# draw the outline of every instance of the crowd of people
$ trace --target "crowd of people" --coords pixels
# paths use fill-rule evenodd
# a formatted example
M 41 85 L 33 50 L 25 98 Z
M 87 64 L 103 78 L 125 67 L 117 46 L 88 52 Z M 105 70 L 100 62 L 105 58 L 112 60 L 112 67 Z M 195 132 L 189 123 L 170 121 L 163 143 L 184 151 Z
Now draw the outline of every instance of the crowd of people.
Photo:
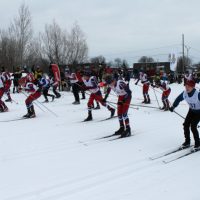
M 114 117 L 115 113 L 117 113 L 119 124 L 119 129 L 115 131 L 113 135 L 118 135 L 121 137 L 129 137 L 131 134 L 131 127 L 128 115 L 128 112 L 132 97 L 132 92 L 129 86 L 131 76 L 129 72 L 126 68 L 114 71 L 110 68 L 107 68 L 102 71 L 95 71 L 90 69 L 82 70 L 72 70 L 66 67 L 64 72 L 64 76 L 61 78 L 58 66 L 55 64 L 50 64 L 48 74 L 43 73 L 40 67 L 38 66 L 32 68 L 31 73 L 18 68 L 11 74 L 4 68 L 1 69 L 0 78 L 0 112 L 5 112 L 9 111 L 8 107 L 5 102 L 12 102 L 10 91 L 12 81 L 13 79 L 13 93 L 28 92 L 25 102 L 27 112 L 22 118 L 32 118 L 36 117 L 33 101 L 37 100 L 42 94 L 44 97 L 44 102 L 49 102 L 49 96 L 51 101 L 60 98 L 61 94 L 58 90 L 60 83 L 64 82 L 73 93 L 74 99 L 73 105 L 80 105 L 80 94 L 82 95 L 82 99 L 86 99 L 86 92 L 89 96 L 87 105 L 88 109 L 88 115 L 84 121 L 89 121 L 93 120 L 92 111 L 94 109 L 100 109 L 100 105 L 106 108 L 110 113 L 110 118 Z M 144 99 L 141 103 L 146 104 L 151 104 L 151 99 L 149 93 L 149 88 L 159 88 L 162 92 L 161 98 L 163 105 L 160 109 L 165 111 L 169 111 L 173 112 L 180 102 L 184 100 L 188 103 L 189 107 L 188 113 L 183 124 L 185 140 L 181 147 L 182 148 L 188 148 L 190 145 L 190 127 L 195 141 L 194 150 L 200 150 L 199 134 L 197 128 L 197 126 L 200 120 L 200 92 L 194 87 L 197 80 L 192 74 L 186 72 L 182 78 L 184 81 L 185 89 L 176 99 L 172 105 L 170 105 L 168 98 L 171 92 L 170 84 L 171 82 L 168 76 L 164 73 L 160 76 L 149 77 L 145 71 L 141 70 L 135 79 L 135 85 L 137 85 L 140 81 L 142 85 L 142 92 Z M 118 96 L 117 103 L 116 101 L 117 108 L 114 107 L 109 103 L 108 98 L 111 90 Z M 4 94 L 7 98 L 4 103 L 2 99 Z M 53 94 L 48 93 L 51 86 Z M 96 101 L 96 108 L 94 105 Z

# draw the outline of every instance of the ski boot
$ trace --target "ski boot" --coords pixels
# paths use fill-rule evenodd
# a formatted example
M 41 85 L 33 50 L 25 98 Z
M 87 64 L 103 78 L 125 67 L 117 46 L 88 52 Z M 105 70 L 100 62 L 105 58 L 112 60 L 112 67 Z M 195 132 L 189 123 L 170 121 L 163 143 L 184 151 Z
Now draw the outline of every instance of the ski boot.
M 77 105 L 81 103 L 78 101 L 76 101 L 71 104 Z
M 4 101 L 6 102 L 12 102 L 12 99 L 9 98 Z
M 159 108 L 161 109 L 159 110 L 165 110 L 166 107 L 164 106 Z
M 111 117 L 110 115 L 111 119 L 113 117 L 115 113 L 115 109 L 113 108 L 109 111 L 111 111 Z
M 195 144 L 192 150 L 193 151 L 195 152 L 200 150 L 200 143 L 198 139 L 197 143 L 195 140 Z
M 181 145 L 180 149 L 185 149 L 190 147 L 190 141 L 186 141 Z
M 8 112 L 8 107 L 6 107 L 8 106 L 4 107 L 3 112 Z
M 32 118 L 36 117 L 35 113 L 34 108 L 32 105 L 29 109 L 28 107 L 28 111 L 27 114 L 22 117 L 24 118 Z
M 131 130 L 129 126 L 125 128 L 127 129 L 126 130 L 122 132 L 121 137 L 122 138 L 131 136 Z
M 56 93 L 56 98 L 60 98 L 61 96 L 61 94 L 59 92 L 57 95 Z
M 100 109 L 100 105 L 98 103 L 97 106 L 93 109 L 96 110 Z
M 88 117 L 84 120 L 85 122 L 88 121 L 92 121 L 93 120 L 91 111 L 88 112 Z
M 121 135 L 124 131 L 124 127 L 122 126 L 116 131 L 115 131 L 114 135 Z

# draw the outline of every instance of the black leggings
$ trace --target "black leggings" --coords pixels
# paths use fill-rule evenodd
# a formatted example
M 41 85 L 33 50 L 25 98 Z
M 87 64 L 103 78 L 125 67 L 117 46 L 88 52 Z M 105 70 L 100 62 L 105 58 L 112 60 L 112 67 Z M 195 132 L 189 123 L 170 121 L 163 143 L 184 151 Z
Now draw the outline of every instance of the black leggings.
M 80 89 L 78 83 L 73 83 L 72 86 L 72 91 L 76 102 L 79 102 L 80 101 L 79 96 L 79 91 Z
M 191 131 L 192 131 L 195 142 L 199 142 L 199 134 L 197 128 L 197 126 L 200 120 L 200 113 L 197 113 L 193 112 L 190 108 L 185 119 L 184 124 L 183 122 L 184 133 L 186 141 L 190 142 L 190 129 L 191 127 Z

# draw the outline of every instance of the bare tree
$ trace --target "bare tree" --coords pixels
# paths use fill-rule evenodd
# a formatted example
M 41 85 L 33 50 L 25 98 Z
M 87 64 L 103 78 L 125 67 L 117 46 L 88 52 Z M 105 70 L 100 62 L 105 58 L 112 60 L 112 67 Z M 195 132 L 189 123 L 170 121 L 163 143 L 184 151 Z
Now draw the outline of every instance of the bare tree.
M 67 49 L 66 32 L 62 31 L 62 30 L 58 24 L 54 20 L 52 24 L 48 25 L 45 25 L 45 32 L 40 34 L 40 36 L 42 43 L 42 49 L 44 52 L 44 56 L 48 58 L 50 61 L 58 63 L 62 63 L 66 62 L 64 61 L 66 56 L 65 56 Z
M 81 63 L 87 60 L 88 54 L 88 48 L 85 37 L 84 33 L 82 31 L 77 23 L 75 23 L 67 40 L 68 40 L 67 44 L 68 46 L 68 50 L 69 50 L 67 54 L 67 59 L 68 63 Z
M 140 63 L 147 63 L 154 62 L 154 59 L 151 57 L 143 56 L 137 61 Z
M 88 52 L 88 48 L 85 36 L 77 23 L 75 23 L 72 29 L 69 33 L 61 28 L 54 20 L 52 24 L 48 25 L 48 23 L 45 27 L 44 33 L 40 33 L 38 37 L 33 39 L 33 33 L 31 19 L 31 15 L 28 7 L 23 3 L 19 8 L 17 16 L 13 20 L 7 30 L 0 30 L 0 64 L 6 67 L 11 69 L 18 65 L 21 66 L 31 66 L 34 64 L 39 64 L 41 63 L 45 65 L 50 61 L 55 62 L 59 64 L 66 64 L 81 63 L 87 60 Z
M 91 63 L 104 64 L 106 63 L 106 58 L 104 56 L 100 55 L 101 56 L 94 57 L 90 59 Z
M 178 59 L 176 70 L 177 72 L 181 72 L 183 73 L 186 71 L 183 71 L 183 58 L 181 55 Z M 192 63 L 192 59 L 188 57 L 189 58 L 185 57 L 184 58 L 184 63 L 188 63 L 188 66 L 185 66 L 184 69 L 185 70 L 187 71 L 187 69 Z
M 40 34 L 40 36 L 42 43 L 42 49 L 44 53 L 44 55 L 43 56 L 47 58 L 51 61 L 61 64 L 69 64 L 80 63 L 84 62 L 87 58 L 88 53 L 88 49 L 85 37 L 79 26 L 75 23 L 69 35 L 67 31 L 61 29 L 61 28 L 54 20 L 52 24 L 48 25 L 45 26 L 45 32 Z
M 29 51 L 30 43 L 32 36 L 33 33 L 31 19 L 31 15 L 28 6 L 27 6 L 23 3 L 20 7 L 18 11 L 18 16 L 14 18 L 12 25 L 11 23 L 11 28 L 12 34 L 15 38 L 15 41 L 17 41 L 18 59 L 19 64 L 22 66 L 25 64 L 24 61 Z
M 38 38 L 34 38 L 34 40 L 33 38 L 29 44 L 28 48 L 29 50 L 27 55 L 26 58 L 25 62 L 27 66 L 32 66 L 36 64 L 38 65 L 42 64 L 41 61 L 43 59 L 42 55 L 42 51 L 41 42 Z
M 1 65 L 6 67 L 8 70 L 12 70 L 12 68 L 16 65 L 17 51 L 17 43 L 14 37 L 13 38 L 9 28 L 8 30 L 1 30 L 0 33 L 0 63 Z
M 117 58 L 114 60 L 115 66 L 119 68 L 120 67 L 122 67 L 123 61 L 119 58 Z

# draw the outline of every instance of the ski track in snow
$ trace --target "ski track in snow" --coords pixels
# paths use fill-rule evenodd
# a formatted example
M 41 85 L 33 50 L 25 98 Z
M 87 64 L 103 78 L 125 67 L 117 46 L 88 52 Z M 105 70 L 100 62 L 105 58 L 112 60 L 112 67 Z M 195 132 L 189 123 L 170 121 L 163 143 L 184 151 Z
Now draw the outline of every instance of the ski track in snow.
M 16 196 L 6 198 L 6 200 L 22 199 L 31 200 L 37 198 L 41 200 L 45 200 L 49 199 L 50 200 L 59 199 L 63 197 L 67 197 L 71 195 L 74 195 L 81 192 L 85 190 L 91 189 L 93 187 L 97 187 L 109 182 L 111 182 L 125 177 L 138 172 L 138 171 L 142 172 L 142 171 L 152 167 L 158 163 L 156 162 L 152 162 L 151 164 L 146 160 L 148 159 L 146 159 L 142 160 L 134 161 L 134 163 L 128 163 L 124 165 L 104 171 L 95 173 L 84 177 L 81 177 L 77 179 L 71 180 L 47 187 L 42 188 L 39 190 L 33 191 Z M 145 164 L 140 164 L 143 163 Z
M 168 157 L 156 159 L 152 161 L 148 158 L 163 150 L 173 148 L 180 144 L 183 138 L 181 127 L 182 120 L 173 113 L 143 107 L 139 107 L 139 110 L 134 110 L 130 108 L 129 113 L 133 137 L 110 141 L 108 141 L 112 138 L 96 139 L 113 133 L 118 127 L 118 119 L 114 119 L 100 122 L 99 121 L 109 116 L 109 112 L 102 105 L 100 110 L 93 110 L 93 116 L 94 120 L 92 122 L 80 123 L 87 115 L 87 100 L 81 101 L 81 105 L 71 105 L 73 98 L 72 94 L 68 92 L 63 92 L 63 97 L 47 104 L 45 106 L 58 114 L 58 119 L 46 110 L 44 106 L 40 105 L 45 112 L 36 107 L 37 118 L 28 120 L 14 121 L 6 123 L 0 122 L 3 130 L 7 128 L 9 124 L 10 133 L 0 132 L 0 171 L 4 172 L 8 176 L 13 164 L 17 163 L 21 167 L 19 172 L 24 180 L 31 184 L 23 190 L 25 184 L 19 180 L 14 181 L 19 183 L 13 186 L 12 179 L 0 181 L 0 199 L 5 200 L 103 200 L 130 200 L 134 199 L 143 200 L 148 200 L 143 195 L 144 188 L 148 187 L 154 191 L 149 196 L 149 200 L 162 195 L 164 199 L 169 199 L 170 191 L 173 191 L 173 179 L 178 180 L 172 175 L 181 172 L 186 173 L 181 164 L 186 162 L 186 159 L 165 165 L 161 160 L 167 160 Z M 48 168 L 48 164 L 54 165 L 54 160 L 62 163 L 56 163 L 55 171 L 51 170 L 49 173 L 49 182 L 38 178 L 38 184 L 31 180 L 36 172 L 33 165 L 33 175 L 29 174 L 29 179 L 23 178 L 23 167 L 23 163 L 34 161 L 39 166 L 43 159 L 48 161 L 41 164 L 43 169 Z M 10 112 L 0 115 L 0 120 L 13 119 L 20 115 L 24 115 L 25 108 L 24 101 L 25 97 L 18 93 L 14 98 L 19 104 L 8 104 Z M 132 84 L 133 96 L 132 103 L 139 104 L 142 99 L 141 88 Z M 172 85 L 173 90 L 170 99 L 172 103 L 175 98 L 184 88 L 179 85 Z M 82 165 L 86 168 L 81 169 L 81 173 L 77 172 L 77 168 L 70 168 L 69 174 L 64 172 L 67 162 L 73 163 L 73 166 Z M 128 185 L 116 190 L 121 183 L 127 182 L 138 183 L 133 189 Z M 160 176 L 166 179 L 169 184 L 169 191 L 165 197 L 165 184 L 160 181 Z M 187 111 L 186 103 L 182 103 L 177 111 L 184 115 Z M 182 192 L 181 200 L 187 200 L 187 195 L 182 189 L 183 184 L 179 185 L 178 191 Z M 152 100 L 152 106 L 158 106 L 152 89 L 150 93 Z M 79 161 L 77 156 L 87 156 L 85 164 L 83 158 Z M 174 133 L 167 133 L 174 128 L 180 132 Z M 154 185 L 160 187 L 161 191 L 155 192 Z M 110 101 L 116 101 L 116 96 L 110 96 Z M 195 155 L 188 159 L 198 158 L 198 151 Z M 161 105 L 160 94 L 157 94 L 160 106 Z M 113 151 L 111 155 L 107 156 L 107 151 Z M 173 125 L 165 126 L 167 121 Z M 91 166 L 90 162 L 97 162 L 98 165 L 93 164 Z M 43 131 L 43 127 L 47 127 L 47 132 Z M 4 189 L 11 192 L 2 193 Z M 116 161 L 118 156 L 121 162 Z M 25 131 L 30 127 L 30 132 Z M 113 153 L 113 162 L 107 159 L 112 159 Z M 161 124 L 156 123 L 159 119 Z M 5 170 L 4 165 L 9 168 Z M 57 160 L 58 155 L 62 156 Z M 143 183 L 140 179 L 145 179 Z M 152 179 L 154 184 L 150 184 Z M 75 156 L 76 161 L 72 160 Z M 111 186 L 110 191 L 107 189 Z M 184 153 L 180 152 L 176 155 Z M 66 160 L 61 160 L 66 157 Z

